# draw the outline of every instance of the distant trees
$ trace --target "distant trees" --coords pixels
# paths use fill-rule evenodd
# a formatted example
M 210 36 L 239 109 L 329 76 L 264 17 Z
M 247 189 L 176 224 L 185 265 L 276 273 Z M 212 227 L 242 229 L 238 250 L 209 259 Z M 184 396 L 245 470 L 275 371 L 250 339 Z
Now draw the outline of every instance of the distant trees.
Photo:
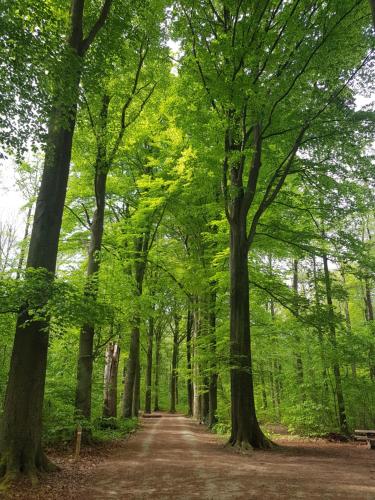
M 127 128 L 136 121 L 154 91 L 155 84 L 150 73 L 143 75 L 146 57 L 150 50 L 150 41 L 145 33 L 140 33 L 140 39 L 131 40 L 135 46 L 130 49 L 123 48 L 121 55 L 123 70 L 126 74 L 120 80 L 121 86 L 118 86 L 117 77 L 121 74 L 119 67 L 114 74 L 102 75 L 103 85 L 107 85 L 111 90 L 106 91 L 100 96 L 94 95 L 92 101 L 99 100 L 98 111 L 94 113 L 93 107 L 86 98 L 86 103 L 91 131 L 95 138 L 94 181 L 95 208 L 90 225 L 90 241 L 88 253 L 86 294 L 95 298 L 98 294 L 100 262 L 105 219 L 107 182 L 107 178 L 110 170 L 118 159 L 121 148 Z M 76 409 L 78 413 L 88 420 L 91 416 L 91 392 L 93 361 L 93 343 L 95 331 L 95 325 L 88 323 L 81 328 L 77 372 Z M 134 66 L 130 66 L 128 59 L 134 60 Z M 114 127 L 116 132 L 111 132 Z

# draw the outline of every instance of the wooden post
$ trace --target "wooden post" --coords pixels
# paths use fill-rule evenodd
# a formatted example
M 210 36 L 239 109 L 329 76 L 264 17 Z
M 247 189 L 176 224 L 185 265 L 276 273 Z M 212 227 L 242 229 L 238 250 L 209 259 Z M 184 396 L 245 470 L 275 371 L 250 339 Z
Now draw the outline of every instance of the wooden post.
M 75 459 L 78 460 L 79 458 L 81 448 L 82 432 L 82 427 L 79 423 L 77 426 L 76 440 Z

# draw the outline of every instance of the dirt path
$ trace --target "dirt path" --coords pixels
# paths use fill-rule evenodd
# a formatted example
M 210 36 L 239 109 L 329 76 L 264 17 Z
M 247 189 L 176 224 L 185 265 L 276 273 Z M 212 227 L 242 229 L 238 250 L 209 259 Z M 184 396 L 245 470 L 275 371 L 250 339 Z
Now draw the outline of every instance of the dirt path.
M 326 499 L 375 500 L 375 451 L 356 444 L 331 443 L 323 441 L 277 441 L 281 446 L 271 452 L 255 451 L 247 455 L 241 455 L 223 446 L 223 441 L 193 420 L 180 415 L 163 414 L 142 420 L 142 428 L 128 440 L 117 441 L 98 448 L 84 449 L 80 461 L 74 462 L 71 449 L 64 453 L 52 453 L 51 458 L 61 467 L 61 471 L 43 476 L 39 485 L 31 489 L 28 482 L 10 491 L 5 496 L 0 493 L 0 498 L 23 500 L 119 500 L 160 499 L 176 500 L 183 499 L 221 500 L 252 499 L 266 500 L 281 499 Z
M 237 499 L 293 499 L 297 498 L 314 499 L 375 499 L 375 452 L 356 445 L 304 443 L 282 443 L 282 447 L 270 452 L 257 451 L 244 456 L 224 447 L 221 441 L 198 424 L 182 416 L 163 414 L 156 418 L 143 419 L 143 429 L 129 440 L 126 447 L 115 450 L 114 455 L 96 468 L 82 492 L 78 493 L 76 498 L 93 499 Z

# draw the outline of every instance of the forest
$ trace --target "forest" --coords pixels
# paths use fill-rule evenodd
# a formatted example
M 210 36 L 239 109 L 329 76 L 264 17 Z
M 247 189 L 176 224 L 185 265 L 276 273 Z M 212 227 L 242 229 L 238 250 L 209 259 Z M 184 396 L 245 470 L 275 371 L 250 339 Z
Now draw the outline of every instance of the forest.
M 258 460 L 279 460 L 322 442 L 323 452 L 337 454 L 348 448 L 363 473 L 373 453 L 351 439 L 357 428 L 375 430 L 375 173 L 374 162 L 375 112 L 375 0 L 39 0 L 0 0 L 0 177 L 12 175 L 16 181 L 10 191 L 23 197 L 19 217 L 0 217 L 0 491 L 19 491 L 21 499 L 25 487 L 42 488 L 65 470 L 56 449 L 73 450 L 80 435 L 83 464 L 88 451 L 104 445 L 110 457 L 112 444 L 122 440 L 123 454 L 143 446 L 139 461 L 154 439 L 170 450 L 170 464 L 184 480 L 184 448 L 193 439 L 196 461 L 216 446 L 212 463 L 228 461 L 227 471 Z M 57 488 L 34 498 L 150 498 L 152 490 L 128 490 L 125 478 L 117 495 L 87 489 L 92 478 L 72 495 Z M 200 498 L 297 498 L 295 491 L 246 493 L 208 493 L 196 477 Z M 333 498 L 375 498 L 375 482 L 366 475 L 369 491 L 351 490 L 348 497 L 333 489 Z M 182 490 L 154 490 L 154 498 L 199 498 Z M 326 498 L 324 492 L 309 492 L 305 498 Z M 133 470 L 138 482 L 149 474 Z M 130 455 L 126 477 L 132 482 Z M 149 467 L 161 467 L 148 456 Z

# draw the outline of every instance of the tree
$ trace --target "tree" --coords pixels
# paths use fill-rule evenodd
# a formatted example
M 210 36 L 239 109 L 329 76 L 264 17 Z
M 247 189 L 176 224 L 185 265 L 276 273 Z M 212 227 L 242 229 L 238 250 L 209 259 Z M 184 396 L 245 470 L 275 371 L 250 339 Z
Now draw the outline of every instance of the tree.
M 147 348 L 147 357 L 146 378 L 145 383 L 146 387 L 145 396 L 145 403 L 144 405 L 145 413 L 149 414 L 151 413 L 152 399 L 152 378 L 153 356 L 154 330 L 154 319 L 151 315 L 148 321 Z
M 237 2 L 183 1 L 178 3 L 181 13 L 176 34 L 183 37 L 183 47 L 187 55 L 184 64 L 191 72 L 195 72 L 210 104 L 216 129 L 221 131 L 223 188 L 226 214 L 230 229 L 230 270 L 231 276 L 230 321 L 232 424 L 230 443 L 241 448 L 266 448 L 271 445 L 259 428 L 255 410 L 250 342 L 248 259 L 260 220 L 274 202 L 289 176 L 293 173 L 298 157 L 317 133 L 318 126 L 350 82 L 367 61 L 367 42 L 363 39 L 358 20 L 362 16 L 364 8 L 362 1 L 337 2 L 333 5 L 319 6 L 312 4 L 274 2 L 265 5 Z M 325 59 L 344 31 L 351 41 L 350 47 L 340 47 L 340 52 L 335 51 L 336 63 L 324 64 Z M 350 61 L 347 56 L 352 47 L 354 38 L 358 43 L 356 53 L 351 52 Z M 304 106 L 297 104 L 302 95 Z M 327 82 L 320 87 L 318 81 Z
M 120 346 L 115 342 L 110 342 L 107 346 L 105 355 L 106 361 L 104 375 L 104 386 L 103 417 L 108 418 L 117 416 L 117 381 L 118 369 L 120 354 Z
M 112 1 L 105 0 L 98 18 L 85 37 L 83 31 L 85 0 L 73 0 L 70 17 L 70 31 L 56 77 L 56 85 L 52 108 L 49 118 L 46 142 L 44 168 L 36 206 L 27 262 L 27 268 L 44 269 L 46 282 L 51 280 L 55 270 L 59 238 L 69 169 L 77 107 L 79 86 L 85 55 L 107 19 Z M 37 470 L 48 470 L 51 466 L 43 452 L 41 444 L 42 412 L 48 344 L 48 319 L 34 319 L 26 304 L 18 315 L 17 324 L 4 407 L 4 413 L 0 438 L 1 472 L 7 482 L 22 473 L 35 479 Z
M 171 414 L 176 412 L 177 397 L 178 389 L 178 369 L 179 349 L 179 345 L 181 342 L 179 326 L 180 320 L 179 316 L 175 313 L 173 320 L 175 323 L 170 325 L 172 332 L 173 336 L 172 357 L 171 366 L 170 389 L 170 401 L 169 410 Z
M 118 130 L 114 139 L 111 138 L 108 128 L 110 102 L 115 96 L 106 92 L 102 95 L 99 110 L 99 115 L 95 120 L 87 102 L 91 124 L 96 142 L 96 156 L 94 168 L 94 182 L 95 202 L 96 206 L 90 226 L 90 243 L 88 253 L 87 275 L 86 294 L 96 297 L 98 292 L 100 263 L 100 257 L 104 228 L 107 177 L 111 168 L 118 157 L 118 153 L 124 139 L 125 130 L 137 119 L 153 92 L 155 85 L 151 80 L 144 83 L 141 74 L 149 48 L 149 40 L 144 34 L 137 49 L 137 60 L 130 82 L 130 87 L 125 93 L 123 87 L 120 92 L 128 95 L 122 104 L 120 113 Z M 80 337 L 80 342 L 77 373 L 76 408 L 77 412 L 87 419 L 91 418 L 91 391 L 93 360 L 93 342 L 95 331 L 95 326 L 89 323 L 82 326 Z M 134 112 L 132 104 L 135 100 L 137 108 Z

